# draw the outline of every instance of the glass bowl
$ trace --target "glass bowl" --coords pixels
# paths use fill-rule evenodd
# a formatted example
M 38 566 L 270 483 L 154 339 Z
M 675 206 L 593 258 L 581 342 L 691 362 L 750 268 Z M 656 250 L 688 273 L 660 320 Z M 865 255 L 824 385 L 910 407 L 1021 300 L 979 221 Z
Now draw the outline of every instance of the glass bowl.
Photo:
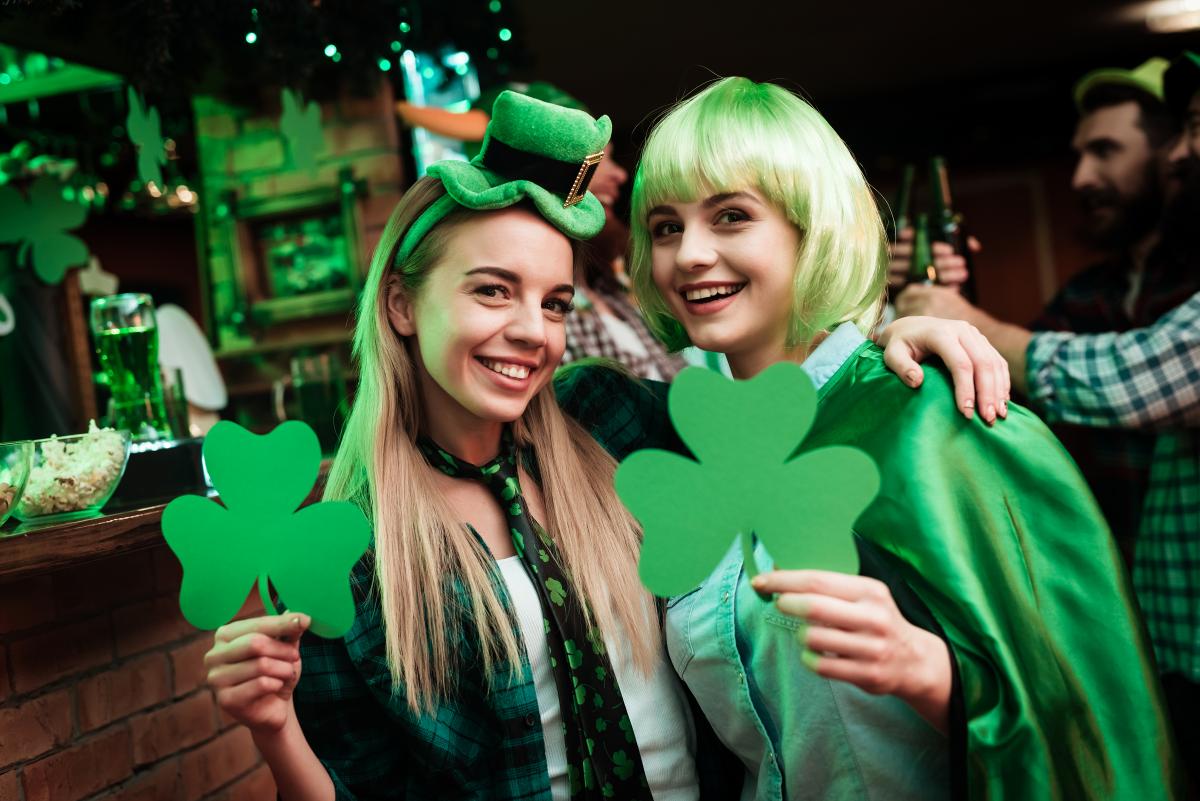
M 34 446 L 33 441 L 21 441 L 17 442 L 0 443 L 0 525 L 4 524 L 20 502 L 30 471 Z
M 128 431 L 96 428 L 94 422 L 88 433 L 33 441 L 32 465 L 23 496 L 13 512 L 24 524 L 41 525 L 97 516 L 120 482 L 129 458 L 131 439 Z

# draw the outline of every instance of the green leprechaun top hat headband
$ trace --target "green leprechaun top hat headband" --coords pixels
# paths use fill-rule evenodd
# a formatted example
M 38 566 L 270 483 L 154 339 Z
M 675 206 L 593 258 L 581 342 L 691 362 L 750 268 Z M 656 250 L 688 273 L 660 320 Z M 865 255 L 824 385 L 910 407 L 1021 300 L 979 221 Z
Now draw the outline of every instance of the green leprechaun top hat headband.
M 429 166 L 428 175 L 441 179 L 447 194 L 431 204 L 409 228 L 395 256 L 397 264 L 407 259 L 428 232 L 457 206 L 478 210 L 502 209 L 527 199 L 556 228 L 573 239 L 588 239 L 599 233 L 606 219 L 602 204 L 587 190 L 611 134 L 611 123 L 607 115 L 595 120 L 585 112 L 548 103 L 507 90 L 496 99 L 480 153 L 469 162 L 444 160 Z

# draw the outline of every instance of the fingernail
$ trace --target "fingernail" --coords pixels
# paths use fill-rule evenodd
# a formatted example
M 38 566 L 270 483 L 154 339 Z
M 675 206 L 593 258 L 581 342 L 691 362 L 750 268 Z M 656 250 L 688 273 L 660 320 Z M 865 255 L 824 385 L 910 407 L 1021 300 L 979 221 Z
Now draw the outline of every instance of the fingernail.
M 1007 401 L 1001 401 L 1000 410 L 1000 416 L 1006 419 L 1008 412 L 1008 406 Z
M 994 421 L 996 414 L 995 405 L 989 404 L 985 410 L 984 416 L 989 422 Z
M 765 578 L 761 575 L 757 575 L 751 579 L 751 585 L 756 589 L 761 589 L 765 584 Z
M 921 374 L 920 370 L 914 369 L 907 371 L 905 378 L 911 386 L 916 386 Z
M 820 657 L 816 653 L 806 647 L 801 654 L 801 660 L 802 664 L 811 670 L 816 671 L 818 662 Z

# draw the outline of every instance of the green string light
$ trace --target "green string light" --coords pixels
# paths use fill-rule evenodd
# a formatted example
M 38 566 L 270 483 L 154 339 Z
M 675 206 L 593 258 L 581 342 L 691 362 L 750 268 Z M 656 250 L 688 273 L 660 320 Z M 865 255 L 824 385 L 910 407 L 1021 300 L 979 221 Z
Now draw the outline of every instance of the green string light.
M 401 22 L 398 27 L 400 32 L 406 34 L 411 31 L 411 25 L 407 22 Z
M 389 71 L 391 68 L 391 63 L 389 59 L 379 58 L 378 65 L 381 71 Z
M 506 28 L 501 28 L 498 33 L 498 38 L 503 42 L 507 42 L 511 40 L 513 35 L 510 29 Z
M 399 53 L 402 51 L 403 47 L 402 43 L 399 41 L 393 41 L 390 43 L 390 47 L 393 53 Z
M 250 44 L 256 43 L 257 39 L 257 34 L 252 31 L 245 34 L 245 41 Z
M 487 49 L 486 54 L 489 59 L 495 60 L 499 58 L 499 53 L 498 48 L 492 47 Z
M 488 6 L 489 10 L 493 13 L 499 13 L 501 9 L 501 4 L 500 0 L 491 0 Z
M 333 44 L 328 44 L 324 49 L 324 53 L 327 57 L 334 58 L 338 53 L 337 47 Z
M 335 63 L 339 63 L 342 59 L 342 54 L 339 52 L 335 52 L 331 59 Z

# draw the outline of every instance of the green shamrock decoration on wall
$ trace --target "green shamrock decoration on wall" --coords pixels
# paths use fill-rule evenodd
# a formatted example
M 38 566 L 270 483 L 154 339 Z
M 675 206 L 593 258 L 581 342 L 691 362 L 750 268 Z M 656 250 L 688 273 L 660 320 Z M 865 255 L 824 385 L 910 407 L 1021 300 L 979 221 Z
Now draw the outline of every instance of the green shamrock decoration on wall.
M 306 103 L 300 95 L 285 87 L 280 98 L 283 110 L 280 122 L 280 128 L 288 143 L 294 164 L 297 168 L 311 172 L 316 169 L 316 158 L 324 144 L 320 108 L 317 103 L 310 101 Z
M 175 498 L 163 512 L 162 525 L 165 539 L 184 567 L 179 604 L 186 619 L 199 629 L 214 629 L 231 620 L 242 606 L 256 579 L 268 614 L 274 609 L 267 590 L 268 580 L 273 583 L 287 609 L 311 615 L 313 633 L 330 639 L 342 636 L 353 623 L 355 611 L 348 575 L 369 545 L 371 533 L 367 519 L 356 505 L 347 501 L 320 502 L 296 511 L 309 494 L 318 476 L 321 454 L 318 438 L 309 426 L 297 421 L 284 422 L 267 435 L 258 436 L 229 421 L 221 421 L 208 433 L 203 446 L 204 461 L 223 506 L 202 496 L 188 495 Z
M 851 526 L 878 493 L 880 478 L 873 460 L 862 451 L 846 446 L 821 447 L 793 456 L 811 428 L 816 412 L 816 389 L 802 367 L 779 362 L 748 381 L 733 381 L 704 368 L 687 368 L 676 377 L 668 396 L 669 413 L 681 438 L 696 456 L 695 460 L 657 449 L 640 450 L 622 461 L 615 475 L 617 493 L 643 527 L 644 537 L 639 565 L 641 580 L 651 592 L 664 597 L 682 594 L 699 585 L 724 557 L 735 537 L 741 540 L 748 575 L 754 576 L 753 535 L 762 540 L 779 569 L 816 569 L 858 573 L 858 561 Z
M 143 100 L 133 88 L 129 86 L 127 93 L 129 110 L 126 121 L 126 125 L 129 137 L 138 150 L 138 173 L 140 180 L 144 183 L 152 182 L 160 188 L 164 187 L 161 166 L 166 164 L 165 141 L 161 134 L 160 116 L 156 108 L 146 106 Z
M 82 225 L 88 214 L 87 206 L 64 199 L 62 184 L 53 176 L 43 175 L 32 182 L 27 199 L 12 185 L 0 186 L 0 244 L 19 244 L 16 262 L 30 265 L 39 278 L 46 283 L 53 285 L 61 282 L 68 268 L 86 263 L 89 253 L 87 246 L 80 238 L 66 232 Z

